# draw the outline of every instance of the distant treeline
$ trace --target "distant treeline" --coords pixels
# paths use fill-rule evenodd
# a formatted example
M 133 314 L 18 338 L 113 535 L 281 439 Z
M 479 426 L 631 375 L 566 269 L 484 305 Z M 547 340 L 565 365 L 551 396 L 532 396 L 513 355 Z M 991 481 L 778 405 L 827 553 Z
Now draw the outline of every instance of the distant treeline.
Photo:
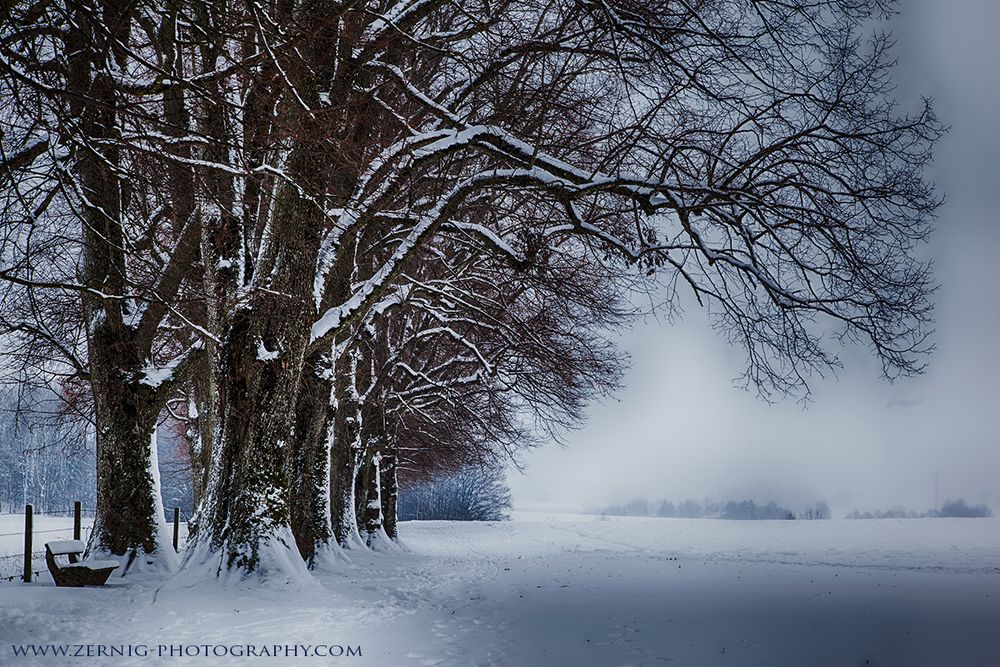
M 21 512 L 26 504 L 32 504 L 35 514 L 66 513 L 72 510 L 74 501 L 80 501 L 84 508 L 93 509 L 96 503 L 96 479 L 95 442 L 92 428 L 68 421 L 62 422 L 55 418 L 57 407 L 45 405 L 43 395 L 26 394 L 43 416 L 30 420 L 18 420 L 19 400 L 25 399 L 10 391 L 0 391 L 0 512 Z M 185 466 L 180 448 L 183 441 L 168 428 L 159 428 L 157 439 L 161 494 L 165 508 L 181 507 L 186 517 L 192 513 L 193 503 L 190 467 Z
M 772 501 L 760 506 L 752 500 L 730 501 L 721 503 L 710 500 L 700 502 L 695 500 L 686 500 L 676 503 L 668 500 L 652 503 L 643 498 L 637 498 L 623 505 L 613 505 L 599 508 L 593 512 L 601 515 L 624 516 L 649 516 L 683 518 L 706 518 L 740 520 L 790 520 L 798 518 L 803 519 L 830 519 L 830 510 L 826 502 L 821 501 L 810 507 L 798 515 Z
M 845 517 L 849 519 L 922 518 L 982 518 L 994 516 L 992 510 L 984 504 L 969 506 L 964 499 L 947 500 L 939 509 L 932 509 L 925 512 L 918 512 L 897 507 L 884 511 L 867 511 L 862 513 L 857 510 L 851 512 Z

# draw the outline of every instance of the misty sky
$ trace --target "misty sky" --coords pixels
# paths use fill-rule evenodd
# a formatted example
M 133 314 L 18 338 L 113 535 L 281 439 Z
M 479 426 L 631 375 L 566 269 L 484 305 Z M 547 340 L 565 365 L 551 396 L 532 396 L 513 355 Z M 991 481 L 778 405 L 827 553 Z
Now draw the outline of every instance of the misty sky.
M 526 455 L 527 473 L 509 475 L 517 508 L 553 503 L 584 506 L 623 501 L 640 494 L 652 498 L 774 499 L 796 509 L 818 499 L 827 499 L 837 517 L 852 509 L 885 509 L 896 504 L 921 511 L 934 505 L 934 471 L 939 473 L 941 499 L 960 496 L 1000 509 L 1000 262 L 996 255 L 1000 247 L 1000 69 L 1000 4 L 994 0 L 903 0 L 891 28 L 896 37 L 898 100 L 907 109 L 917 108 L 921 94 L 934 98 L 936 112 L 951 131 L 938 145 L 932 177 L 947 199 L 928 249 L 942 287 L 936 296 L 936 351 L 926 375 L 890 385 L 879 379 L 879 367 L 863 347 L 841 351 L 847 367 L 835 377 L 813 381 L 814 400 L 806 409 L 792 400 L 769 406 L 731 384 L 742 368 L 742 355 L 711 331 L 703 313 L 689 307 L 681 323 L 669 325 L 650 319 L 624 335 L 622 345 L 631 353 L 632 367 L 616 400 L 593 406 L 587 427 L 568 436 L 568 447 L 549 446 Z

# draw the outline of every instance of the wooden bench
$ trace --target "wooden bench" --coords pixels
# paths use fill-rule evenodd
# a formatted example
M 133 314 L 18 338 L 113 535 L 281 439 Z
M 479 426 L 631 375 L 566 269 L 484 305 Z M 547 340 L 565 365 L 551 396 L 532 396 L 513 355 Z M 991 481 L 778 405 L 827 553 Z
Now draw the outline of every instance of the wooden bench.
M 84 543 L 79 540 L 52 541 L 46 544 L 46 562 L 49 570 L 57 586 L 80 587 L 90 585 L 101 585 L 105 584 L 112 572 L 121 565 L 116 561 L 110 560 L 80 560 L 85 548 Z M 56 561 L 56 556 L 68 556 L 68 564 L 61 565 Z

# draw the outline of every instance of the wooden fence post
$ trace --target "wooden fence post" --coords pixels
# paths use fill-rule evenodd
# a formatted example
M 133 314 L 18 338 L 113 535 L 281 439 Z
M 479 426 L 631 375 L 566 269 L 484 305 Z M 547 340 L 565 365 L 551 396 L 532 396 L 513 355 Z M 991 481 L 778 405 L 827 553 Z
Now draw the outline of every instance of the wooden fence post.
M 73 539 L 76 540 L 81 540 L 81 520 L 82 506 L 80 501 L 74 501 L 74 516 Z
M 29 503 L 25 508 L 24 560 L 23 581 L 30 584 L 32 578 L 32 543 L 33 521 L 33 507 Z
M 173 545 L 175 552 L 179 551 L 178 547 L 179 527 L 179 508 L 175 507 L 173 515 Z

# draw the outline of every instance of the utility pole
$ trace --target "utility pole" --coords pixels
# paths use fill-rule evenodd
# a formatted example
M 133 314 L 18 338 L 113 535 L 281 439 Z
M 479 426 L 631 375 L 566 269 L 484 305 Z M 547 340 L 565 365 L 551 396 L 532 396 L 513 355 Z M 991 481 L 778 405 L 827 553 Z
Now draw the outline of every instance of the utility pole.
M 938 470 L 935 470 L 934 477 L 934 509 L 935 511 L 939 510 L 939 475 Z

